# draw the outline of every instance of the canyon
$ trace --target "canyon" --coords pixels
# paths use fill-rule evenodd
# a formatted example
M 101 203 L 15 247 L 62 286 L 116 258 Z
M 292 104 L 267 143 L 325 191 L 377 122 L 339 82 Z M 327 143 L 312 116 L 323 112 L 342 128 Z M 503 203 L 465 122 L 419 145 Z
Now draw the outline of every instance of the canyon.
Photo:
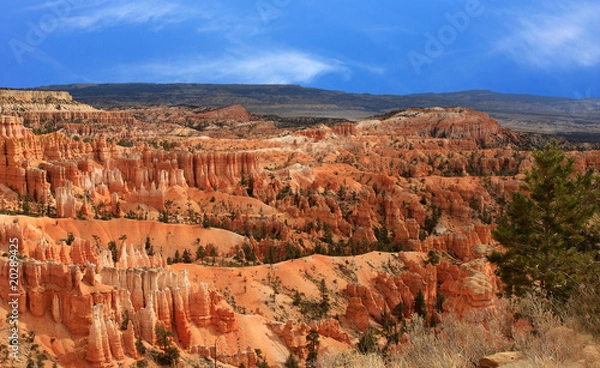
M 169 339 L 182 353 L 182 362 L 216 360 L 229 366 L 255 367 L 262 361 L 282 367 L 291 354 L 303 361 L 307 356 L 307 334 L 315 329 L 321 337 L 319 356 L 331 356 L 354 348 L 363 332 L 380 327 L 392 312 L 402 310 L 403 318 L 411 318 L 417 298 L 423 297 L 428 315 L 483 313 L 492 316 L 499 314 L 501 283 L 486 256 L 503 248 L 492 238 L 492 229 L 533 162 L 527 140 L 481 112 L 465 108 L 411 108 L 378 117 L 302 127 L 285 127 L 251 114 L 238 104 L 223 108 L 129 107 L 100 110 L 75 101 L 65 92 L 0 90 L 0 267 L 0 310 L 7 312 L 11 293 L 9 241 L 16 238 L 20 254 L 18 285 L 20 328 L 35 332 L 35 341 L 59 366 L 117 367 L 145 359 L 138 346 L 155 349 L 160 345 L 157 327 L 174 333 Z M 567 152 L 579 170 L 600 167 L 600 153 L 592 150 Z M 318 309 L 326 296 L 330 309 Z M 0 331 L 9 328 L 3 320 Z

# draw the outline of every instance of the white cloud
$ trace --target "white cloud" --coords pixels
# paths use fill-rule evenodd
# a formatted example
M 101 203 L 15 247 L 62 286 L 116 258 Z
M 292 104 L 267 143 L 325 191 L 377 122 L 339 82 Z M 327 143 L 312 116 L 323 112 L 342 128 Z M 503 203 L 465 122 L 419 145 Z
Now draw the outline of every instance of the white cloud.
M 544 69 L 558 67 L 565 68 L 594 66 L 600 64 L 600 4 L 592 2 L 568 2 L 550 2 L 541 10 L 524 9 L 520 8 L 516 14 L 507 15 L 507 19 L 514 19 L 507 23 L 509 33 L 498 41 L 495 48 L 496 52 L 504 53 L 519 63 Z
M 165 82 L 173 81 L 184 82 L 248 83 L 253 84 L 275 84 L 308 83 L 321 76 L 332 73 L 346 75 L 350 71 L 338 60 L 325 59 L 309 54 L 296 51 L 278 51 L 262 52 L 255 51 L 245 53 L 237 52 L 215 59 L 209 59 L 205 57 L 194 57 L 174 62 L 155 62 L 139 65 L 129 65 L 118 69 L 126 80 L 139 80 L 151 76 L 153 80 Z
M 61 27 L 68 30 L 91 31 L 111 27 L 125 25 L 135 25 L 148 23 L 161 26 L 170 23 L 178 23 L 183 21 L 191 16 L 190 11 L 180 5 L 162 0 L 128 1 L 109 1 L 101 0 L 99 1 L 93 1 L 82 6 L 74 9 L 74 12 L 61 20 Z

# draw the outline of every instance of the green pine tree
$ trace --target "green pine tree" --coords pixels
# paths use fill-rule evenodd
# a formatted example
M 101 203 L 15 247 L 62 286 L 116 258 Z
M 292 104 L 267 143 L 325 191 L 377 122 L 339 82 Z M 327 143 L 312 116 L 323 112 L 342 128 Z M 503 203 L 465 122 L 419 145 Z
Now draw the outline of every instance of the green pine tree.
M 290 354 L 287 359 L 283 366 L 286 368 L 299 368 L 300 366 L 293 354 Z
M 423 292 L 419 290 L 414 300 L 414 313 L 419 314 L 417 315 L 421 316 L 425 321 L 427 317 L 427 307 L 425 299 Z
M 205 248 L 200 245 L 198 245 L 196 252 L 196 260 L 200 260 L 202 263 L 203 265 L 204 261 L 205 256 L 206 258 L 206 253 Z
M 565 300 L 593 273 L 594 262 L 592 250 L 597 249 L 590 221 L 598 211 L 598 178 L 591 170 L 575 175 L 574 160 L 570 158 L 566 159 L 564 153 L 558 149 L 558 144 L 554 141 L 541 150 L 533 152 L 534 164 L 531 170 L 526 173 L 525 182 L 521 187 L 522 191 L 514 193 L 507 212 L 499 221 L 496 229 L 493 233 L 494 238 L 507 248 L 506 253 L 493 253 L 489 260 L 498 265 L 498 273 L 505 285 L 506 294 L 520 296 L 530 292 L 550 298 Z
M 181 263 L 181 258 L 179 250 L 176 250 L 174 256 L 173 260 L 171 261 L 174 263 Z
M 185 249 L 184 250 L 181 259 L 182 262 L 188 264 L 192 263 L 193 262 L 191 253 L 187 248 Z
M 357 345 L 358 351 L 363 354 L 366 355 L 379 352 L 379 348 L 377 339 L 372 328 L 370 328 L 362 334 Z
M 319 289 L 321 296 L 321 301 L 319 304 L 319 309 L 320 313 L 319 313 L 322 317 L 326 317 L 329 312 L 331 308 L 328 289 L 326 285 L 325 279 L 324 278 L 320 281 L 319 285 Z
M 308 351 L 308 354 L 306 360 L 306 368 L 316 368 L 316 366 L 318 355 L 319 343 L 320 345 L 319 336 L 320 336 L 317 330 L 313 328 L 309 332 L 306 338 L 307 343 L 306 347 Z

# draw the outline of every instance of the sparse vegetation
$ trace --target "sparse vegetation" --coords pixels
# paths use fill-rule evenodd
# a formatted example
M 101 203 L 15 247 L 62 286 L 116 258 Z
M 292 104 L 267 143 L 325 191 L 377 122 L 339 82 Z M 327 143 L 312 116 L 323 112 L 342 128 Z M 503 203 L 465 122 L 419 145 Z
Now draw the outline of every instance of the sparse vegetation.
M 307 343 L 306 348 L 308 352 L 306 360 L 306 368 L 316 368 L 317 366 L 318 352 L 320 343 L 319 339 L 320 335 L 319 335 L 318 331 L 313 328 L 309 332 L 306 338 Z
M 179 349 L 173 346 L 171 339 L 174 335 L 172 331 L 168 331 L 163 327 L 156 327 L 157 344 L 162 351 L 153 351 L 151 355 L 158 364 L 162 366 L 172 366 L 178 359 L 180 355 Z

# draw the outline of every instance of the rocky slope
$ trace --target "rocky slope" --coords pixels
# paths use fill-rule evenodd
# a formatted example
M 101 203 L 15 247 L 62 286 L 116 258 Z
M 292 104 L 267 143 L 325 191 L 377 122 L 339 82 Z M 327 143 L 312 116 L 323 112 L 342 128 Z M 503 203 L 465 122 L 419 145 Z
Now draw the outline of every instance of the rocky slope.
M 501 127 L 484 113 L 462 108 L 410 109 L 374 119 L 305 128 L 277 128 L 269 122 L 253 121 L 239 108 L 178 113 L 160 108 L 122 112 L 104 112 L 73 102 L 68 94 L 0 91 L 0 210 L 0 299 L 0 309 L 8 311 L 10 262 L 7 257 L 10 239 L 17 239 L 22 259 L 19 269 L 19 309 L 24 329 L 37 332 L 34 341 L 63 366 L 117 366 L 148 358 L 135 348 L 138 344 L 157 349 L 156 326 L 174 332 L 172 341 L 183 353 L 182 359 L 213 358 L 234 366 L 254 367 L 261 359 L 280 367 L 291 353 L 301 359 L 307 356 L 306 335 L 314 328 L 322 335 L 321 356 L 352 349 L 362 331 L 381 326 L 393 311 L 409 318 L 421 293 L 430 317 L 446 312 L 464 316 L 474 310 L 495 316 L 501 286 L 485 256 L 498 247 L 492 238 L 493 223 L 531 165 L 531 152 L 519 150 L 521 137 Z M 37 135 L 24 122 L 43 122 L 53 116 L 62 119 L 65 130 Z M 600 154 L 594 151 L 573 152 L 578 170 L 600 166 Z M 119 142 L 127 128 L 97 130 L 96 124 L 122 124 L 129 121 L 141 126 L 138 136 L 127 135 L 129 144 Z M 164 127 L 177 125 L 182 115 L 198 126 L 184 134 Z M 253 128 L 252 140 L 227 135 L 242 126 Z M 67 128 L 73 124 L 93 133 L 82 139 L 72 136 Z M 223 132 L 206 135 L 223 121 Z M 321 309 L 325 294 L 331 308 Z

